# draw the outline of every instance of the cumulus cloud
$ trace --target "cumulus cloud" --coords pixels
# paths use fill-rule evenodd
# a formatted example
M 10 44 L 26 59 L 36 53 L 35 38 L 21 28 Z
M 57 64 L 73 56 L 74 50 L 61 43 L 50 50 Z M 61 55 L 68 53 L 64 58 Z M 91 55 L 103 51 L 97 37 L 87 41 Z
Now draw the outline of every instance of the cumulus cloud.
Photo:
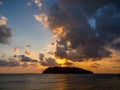
M 5 44 L 9 42 L 9 38 L 13 37 L 12 36 L 11 31 L 11 29 L 6 26 L 7 24 L 7 18 L 3 16 L 0 16 L 0 42 L 1 44 Z
M 53 2 L 50 1 L 52 0 L 34 0 L 37 5 L 39 10 L 40 10 L 40 14 L 36 15 L 34 15 L 36 19 L 37 20 L 43 24 L 43 25 L 48 27 L 53 33 L 53 34 L 57 39 L 56 44 L 56 49 L 54 53 L 56 57 L 69 59 L 73 61 L 82 61 L 90 59 L 98 60 L 109 56 L 113 53 L 107 48 L 115 48 L 120 49 L 119 47 L 120 41 L 117 41 L 115 44 L 114 41 L 119 38 L 120 38 L 120 1 L 118 0 L 70 0 L 53 0 Z

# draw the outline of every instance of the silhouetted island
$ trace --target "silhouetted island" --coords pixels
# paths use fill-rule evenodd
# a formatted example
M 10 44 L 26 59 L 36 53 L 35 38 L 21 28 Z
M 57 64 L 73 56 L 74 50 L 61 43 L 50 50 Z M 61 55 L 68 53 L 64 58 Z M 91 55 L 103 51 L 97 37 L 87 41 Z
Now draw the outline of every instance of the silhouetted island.
M 93 74 L 93 72 L 86 70 L 78 68 L 72 67 L 48 67 L 47 69 L 43 71 L 43 74 Z

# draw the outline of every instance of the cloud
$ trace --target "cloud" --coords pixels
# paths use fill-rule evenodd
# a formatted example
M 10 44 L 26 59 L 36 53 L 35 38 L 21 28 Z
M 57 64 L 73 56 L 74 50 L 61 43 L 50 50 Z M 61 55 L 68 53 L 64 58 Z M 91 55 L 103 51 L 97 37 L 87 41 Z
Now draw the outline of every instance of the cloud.
M 114 66 L 111 68 L 118 69 L 119 71 L 120 67 L 120 66 Z
M 0 26 L 5 26 L 7 23 L 7 18 L 3 16 L 1 16 L 0 19 Z
M 13 50 L 14 53 L 19 53 L 20 49 L 19 51 L 19 48 L 15 47 Z
M 112 47 L 117 50 L 120 50 L 120 42 L 116 42 L 118 43 L 112 44 Z
M 20 66 L 24 67 L 28 67 L 29 65 L 29 64 L 25 62 Z
M 20 66 L 20 63 L 18 62 L 14 59 L 10 58 L 7 62 L 7 60 L 0 60 L 0 66 L 3 67 L 9 66 L 10 67 L 15 67 Z
M 19 55 L 18 58 L 19 58 L 21 62 L 39 62 L 37 61 L 39 60 L 33 59 L 24 55 Z
M 59 65 L 54 58 L 50 57 L 48 58 L 44 56 L 45 55 L 40 53 L 39 56 L 40 64 L 44 66 L 59 66 Z
M 24 48 L 24 54 L 28 56 L 33 56 L 34 52 L 33 52 L 26 48 L 25 50 Z
M 66 66 L 70 66 L 68 67 L 73 66 L 73 63 L 69 62 L 65 62 L 64 65 Z
M 3 44 L 7 44 L 9 42 L 9 38 L 13 37 L 12 36 L 11 31 L 11 29 L 6 26 L 7 22 L 7 18 L 3 16 L 0 16 L 0 43 Z
M 48 17 L 46 14 L 42 14 L 38 15 L 34 15 L 35 19 L 43 24 L 44 24 L 45 27 L 48 27 L 49 26 Z
M 55 55 L 57 58 L 57 56 L 62 58 L 66 57 L 66 52 L 64 47 L 61 47 L 57 46 L 56 49 Z
M 118 60 L 114 60 L 114 62 L 120 63 L 120 59 L 116 59 Z
M 6 57 L 6 53 L 2 52 L 0 54 L 1 55 L 0 58 L 5 58 Z
M 38 60 L 34 59 L 31 58 L 24 55 L 14 55 L 13 57 L 15 58 L 8 58 L 7 60 L 5 59 L 0 59 L 0 67 L 19 67 L 17 66 L 22 67 L 28 67 L 32 66 L 33 67 L 38 66 L 36 65 L 40 62 Z
M 34 0 L 34 2 L 37 6 L 38 7 L 40 8 L 42 5 L 41 1 L 43 0 Z
M 97 63 L 94 63 L 92 64 L 91 65 L 92 68 L 97 68 L 101 66 L 101 65 Z
M 56 43 L 56 49 L 54 53 L 56 57 L 69 59 L 73 61 L 82 61 L 90 59 L 99 60 L 103 58 L 111 56 L 112 52 L 107 48 L 109 48 L 113 49 L 114 48 L 120 49 L 119 46 L 120 41 L 113 43 L 116 39 L 120 38 L 120 1 L 116 0 L 96 0 L 98 1 L 92 0 L 55 0 L 54 4 L 49 4 L 51 0 L 36 0 L 35 4 L 36 3 L 40 12 L 40 14 L 36 15 L 34 15 L 36 19 L 37 20 L 50 29 L 57 40 Z M 37 4 L 37 1 L 39 1 L 40 5 Z

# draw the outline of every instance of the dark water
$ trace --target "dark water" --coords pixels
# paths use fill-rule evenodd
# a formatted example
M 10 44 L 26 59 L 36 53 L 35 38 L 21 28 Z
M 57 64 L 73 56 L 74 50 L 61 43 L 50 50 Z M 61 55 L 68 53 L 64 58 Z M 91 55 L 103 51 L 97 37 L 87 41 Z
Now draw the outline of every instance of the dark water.
M 39 75 L 0 75 L 0 90 L 120 90 L 120 77 L 119 77 L 116 75 L 82 75 L 76 74 L 78 75 L 72 74 L 68 75 L 62 74 L 61 75 L 55 74 L 41 74 Z

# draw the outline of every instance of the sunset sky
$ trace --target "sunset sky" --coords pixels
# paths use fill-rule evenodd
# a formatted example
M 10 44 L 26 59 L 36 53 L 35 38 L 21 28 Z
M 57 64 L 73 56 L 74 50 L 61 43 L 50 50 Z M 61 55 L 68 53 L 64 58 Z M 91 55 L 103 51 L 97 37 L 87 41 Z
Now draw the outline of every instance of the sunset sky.
M 50 66 L 73 67 L 77 67 L 93 71 L 95 73 L 120 73 L 120 0 L 0 0 L 0 73 L 40 73 L 46 68 Z

